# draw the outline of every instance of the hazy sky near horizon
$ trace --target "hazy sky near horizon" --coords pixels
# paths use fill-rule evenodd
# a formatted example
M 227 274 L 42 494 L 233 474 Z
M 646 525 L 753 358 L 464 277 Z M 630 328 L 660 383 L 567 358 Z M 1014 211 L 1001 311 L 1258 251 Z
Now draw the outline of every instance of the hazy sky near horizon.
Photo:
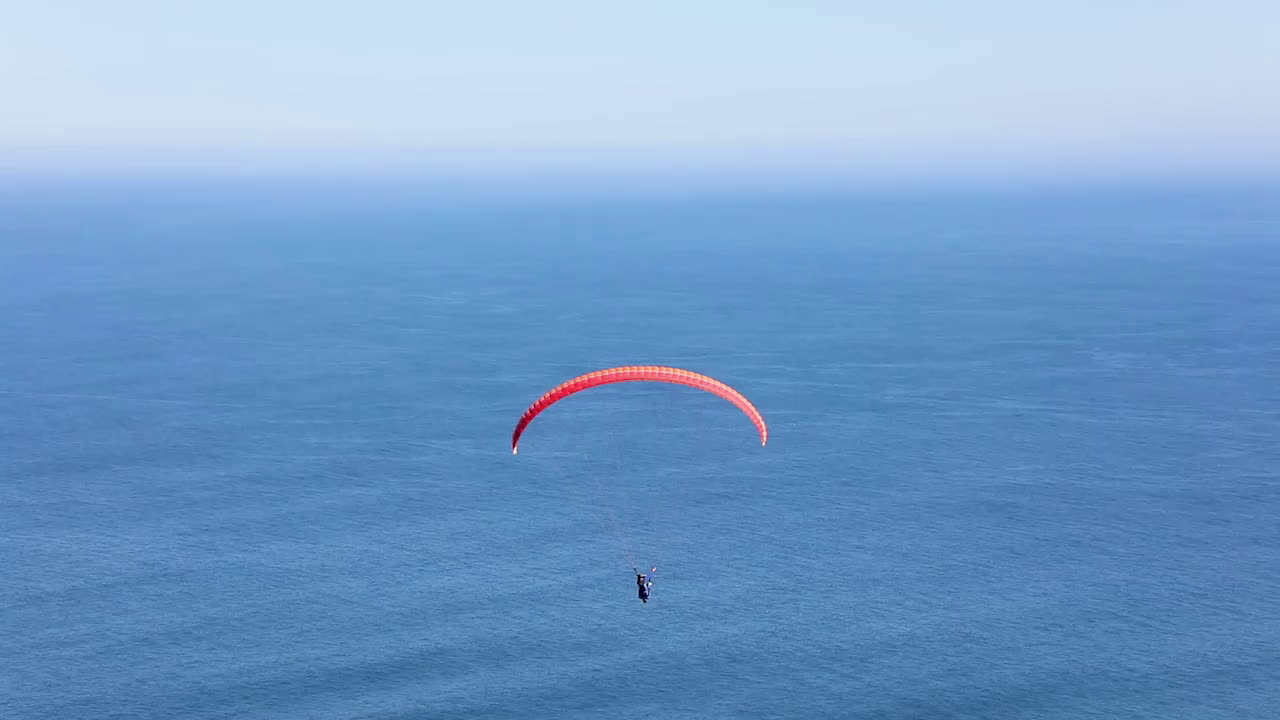
M 712 1 L 620 4 L 563 1 L 435 3 L 406 0 L 171 3 L 154 0 L 51 2 L 7 4 L 0 25 L 0 147 L 11 151 L 95 149 L 170 152 L 371 150 L 392 155 L 401 150 L 571 152 L 609 149 L 645 157 L 728 157 L 743 154 L 838 165 L 844 158 L 887 169 L 944 164 L 1107 167 L 1275 169 L 1280 158 L 1280 1 L 1262 0 L 1025 3 L 1008 0 L 897 3 Z

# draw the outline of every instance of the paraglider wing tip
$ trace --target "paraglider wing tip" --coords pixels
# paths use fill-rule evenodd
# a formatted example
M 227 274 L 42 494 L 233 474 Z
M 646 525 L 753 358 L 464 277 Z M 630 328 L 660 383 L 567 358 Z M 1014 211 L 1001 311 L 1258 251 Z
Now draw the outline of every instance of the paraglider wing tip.
M 514 455 L 518 454 L 518 448 L 515 446 L 513 446 L 512 449 L 512 454 Z

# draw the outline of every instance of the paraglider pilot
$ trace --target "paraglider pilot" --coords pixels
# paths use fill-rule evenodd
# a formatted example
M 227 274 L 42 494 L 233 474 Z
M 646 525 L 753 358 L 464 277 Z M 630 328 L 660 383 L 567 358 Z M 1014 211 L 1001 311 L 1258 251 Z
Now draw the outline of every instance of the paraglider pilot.
M 650 590 L 653 584 L 651 579 L 644 574 L 640 573 L 633 567 L 637 577 L 638 597 L 646 604 L 650 595 Z M 656 572 L 656 566 L 650 572 Z

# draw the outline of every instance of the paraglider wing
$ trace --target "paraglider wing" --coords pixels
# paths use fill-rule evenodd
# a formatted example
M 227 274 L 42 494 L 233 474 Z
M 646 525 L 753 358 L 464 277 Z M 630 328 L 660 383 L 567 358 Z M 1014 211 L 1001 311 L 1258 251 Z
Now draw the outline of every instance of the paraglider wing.
M 519 440 L 529 423 L 545 409 L 565 397 L 596 386 L 614 383 L 639 381 L 664 382 L 685 385 L 709 392 L 728 400 L 745 413 L 758 430 L 762 445 L 767 444 L 768 430 L 762 415 L 741 393 L 724 383 L 707 376 L 687 370 L 672 367 L 656 366 L 624 366 L 588 373 L 574 378 L 553 388 L 533 403 L 521 416 L 512 434 L 512 454 L 517 453 Z

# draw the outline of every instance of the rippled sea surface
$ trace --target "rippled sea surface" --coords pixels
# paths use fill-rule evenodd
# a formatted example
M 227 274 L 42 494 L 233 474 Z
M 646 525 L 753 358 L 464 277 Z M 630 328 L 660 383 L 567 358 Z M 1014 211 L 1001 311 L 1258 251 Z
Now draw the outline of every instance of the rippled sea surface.
M 192 185 L 5 187 L 0 202 L 0 715 L 13 719 L 106 718 L 1271 718 L 1280 704 L 1280 205 L 1266 190 L 976 195 L 856 195 L 442 202 L 366 189 Z M 670 364 L 713 375 L 747 394 L 771 425 L 767 447 L 731 404 L 689 388 L 632 384 L 598 388 L 563 401 L 534 421 L 513 457 L 509 433 L 524 407 L 555 384 L 582 372 L 620 364 Z M 658 566 L 651 603 L 637 601 L 631 565 Z

